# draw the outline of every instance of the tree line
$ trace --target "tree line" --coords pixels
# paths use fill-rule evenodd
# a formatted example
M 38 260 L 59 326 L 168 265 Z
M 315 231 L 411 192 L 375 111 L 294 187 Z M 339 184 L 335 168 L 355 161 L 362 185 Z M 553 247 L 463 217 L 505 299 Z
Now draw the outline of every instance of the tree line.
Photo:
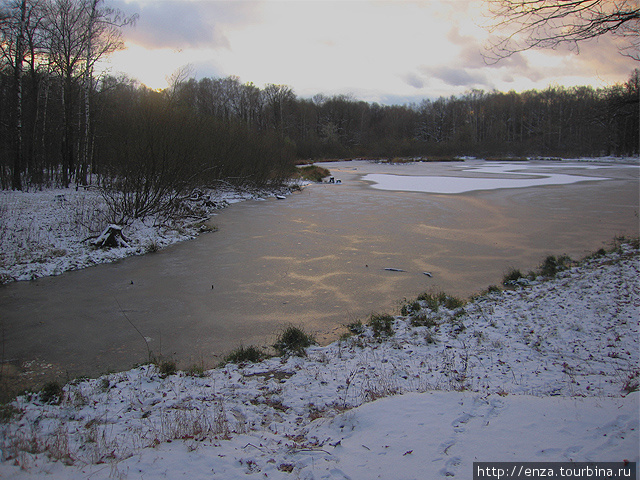
M 261 89 L 252 83 L 242 83 L 237 77 L 196 79 L 176 74 L 168 88 L 158 92 L 125 77 L 94 76 L 95 63 L 122 47 L 121 30 L 136 20 L 104 6 L 103 0 L 13 0 L 0 7 L 0 187 L 18 189 L 50 185 L 61 186 L 97 184 L 107 192 L 130 192 L 128 209 L 143 214 L 156 196 L 176 195 L 193 187 L 223 182 L 263 185 L 287 179 L 297 161 L 327 158 L 368 157 L 523 156 L 638 155 L 639 71 L 635 70 L 625 83 L 603 88 L 553 86 L 542 91 L 506 92 L 474 90 L 460 96 L 425 100 L 415 104 L 386 106 L 362 101 L 346 95 L 299 98 L 290 86 L 269 84 Z
M 240 121 L 259 131 L 274 131 L 295 147 L 296 158 L 313 159 L 333 157 L 434 156 L 469 155 L 515 156 L 532 155 L 632 155 L 638 153 L 638 124 L 639 72 L 635 69 L 626 83 L 605 88 L 553 86 L 541 91 L 533 90 L 520 93 L 473 90 L 462 96 L 424 100 L 418 104 L 387 106 L 357 100 L 345 95 L 327 97 L 319 93 L 311 99 L 297 98 L 289 87 L 269 85 L 262 91 L 250 83 L 242 85 L 238 78 L 188 80 L 180 84 L 175 92 L 176 102 L 198 114 Z

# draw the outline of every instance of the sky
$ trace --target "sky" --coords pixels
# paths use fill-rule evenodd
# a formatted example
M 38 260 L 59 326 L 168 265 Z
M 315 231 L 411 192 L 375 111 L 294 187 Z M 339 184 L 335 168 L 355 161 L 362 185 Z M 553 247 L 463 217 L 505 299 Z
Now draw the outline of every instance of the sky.
M 237 76 L 242 83 L 251 82 L 261 88 L 268 83 L 289 85 L 298 97 L 309 98 L 321 93 L 328 96 L 344 94 L 360 100 L 385 104 L 419 103 L 422 99 L 464 94 L 472 89 L 510 91 L 546 88 L 551 85 L 601 87 L 626 81 L 638 63 L 619 54 L 615 38 L 602 38 L 582 45 L 578 53 L 567 48 L 522 52 L 496 63 L 488 63 L 483 56 L 490 35 L 486 27 L 490 22 L 482 0 L 197 0 L 107 0 L 107 5 L 115 7 L 128 15 L 139 14 L 136 26 L 124 28 L 125 49 L 111 55 L 108 68 L 111 74 L 125 73 L 151 88 L 166 88 L 170 77 L 180 70 L 196 78 Z

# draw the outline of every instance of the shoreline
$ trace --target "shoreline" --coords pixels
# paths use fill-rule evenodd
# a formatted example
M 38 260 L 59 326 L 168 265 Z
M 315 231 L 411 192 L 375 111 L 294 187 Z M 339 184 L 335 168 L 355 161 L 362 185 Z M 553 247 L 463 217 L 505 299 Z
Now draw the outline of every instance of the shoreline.
M 475 460 L 529 459 L 544 453 L 544 461 L 638 461 L 639 362 L 637 309 L 640 303 L 638 242 L 585 260 L 548 279 L 540 278 L 523 287 L 483 295 L 465 305 L 463 313 L 444 307 L 434 310 L 425 303 L 393 318 L 392 334 L 377 336 L 371 328 L 323 347 L 308 347 L 305 357 L 274 357 L 259 363 L 232 364 L 202 372 L 163 372 L 154 364 L 70 383 L 45 401 L 42 393 L 18 398 L 4 411 L 8 419 L 0 425 L 4 440 L 0 474 L 19 479 L 37 478 L 45 472 L 53 479 L 107 478 L 112 471 L 154 477 L 162 472 L 170 477 L 189 471 L 192 478 L 288 478 L 292 471 L 302 478 L 372 478 L 383 472 L 401 471 L 409 475 L 466 475 Z M 503 442 L 485 442 L 488 435 Z
M 17 281 L 28 281 L 116 261 L 129 257 L 153 253 L 168 246 L 194 238 L 213 229 L 205 225 L 222 209 L 245 200 L 262 200 L 291 194 L 309 184 L 296 180 L 289 185 L 277 188 L 253 191 L 245 188 L 229 188 L 197 190 L 199 196 L 185 201 L 190 211 L 200 211 L 200 217 L 189 215 L 165 221 L 157 216 L 135 221 L 123 229 L 123 233 L 131 240 L 131 247 L 104 249 L 94 247 L 87 243 L 88 238 L 95 238 L 109 223 L 98 219 L 105 215 L 105 205 L 96 189 L 49 189 L 31 192 L 0 191 L 0 241 L 0 286 Z M 595 157 L 563 159 L 532 158 L 527 161 L 595 163 L 639 166 L 640 157 Z M 318 161 L 311 164 L 324 164 L 328 166 L 342 162 L 357 162 L 363 159 Z M 397 164 L 375 160 L 364 160 L 370 163 L 405 166 L 415 162 Z M 481 160 L 474 157 L 462 157 L 456 161 Z M 24 248 L 8 248 L 9 243 L 20 245 Z M 11 220 L 17 216 L 27 216 L 19 222 Z M 441 161 L 433 161 L 425 163 L 437 164 Z M 5 241 L 13 235 L 12 242 Z
M 164 219 L 158 215 L 136 220 L 122 229 L 130 246 L 105 249 L 91 245 L 88 239 L 95 238 L 110 224 L 103 217 L 107 215 L 104 201 L 97 189 L 52 189 L 30 192 L 0 191 L 0 240 L 4 239 L 0 253 L 0 286 L 17 281 L 28 281 L 53 276 L 101 264 L 116 262 L 125 258 L 153 253 L 171 245 L 193 239 L 203 233 L 208 233 L 216 230 L 206 225 L 219 211 L 237 203 L 249 200 L 261 200 L 289 194 L 301 186 L 297 183 L 277 188 L 252 190 L 244 188 L 230 188 L 197 190 L 197 195 L 183 201 L 190 213 L 176 218 Z M 13 236 L 12 242 L 5 241 Z
M 66 384 L 74 381 L 73 377 L 69 377 L 69 373 L 61 370 L 56 370 L 54 366 L 37 360 L 29 361 L 27 367 L 14 365 L 11 360 L 4 359 L 0 364 L 0 404 L 11 399 L 22 391 L 34 389 L 39 390 L 44 384 L 52 382 Z M 489 285 L 479 286 L 476 293 L 460 300 L 464 303 L 472 303 L 493 292 L 499 295 L 505 293 L 509 294 L 531 286 L 555 280 L 554 278 L 540 280 L 534 271 L 521 273 L 521 279 L 509 285 Z M 622 237 L 612 239 L 611 248 L 606 250 L 601 248 L 598 252 L 593 252 L 583 258 L 575 259 L 568 258 L 571 271 L 581 268 L 590 262 L 607 255 L 613 255 L 624 246 L 633 245 L 632 250 L 636 257 L 640 256 L 639 239 Z M 133 364 L 131 368 L 136 368 L 135 365 L 155 365 L 159 367 L 164 364 L 181 364 L 179 372 L 183 373 L 189 368 L 202 370 L 205 363 L 209 363 L 208 369 L 217 367 L 211 367 L 212 363 L 201 360 L 202 366 L 192 362 L 189 366 L 181 359 L 171 355 L 167 356 L 149 351 L 154 356 L 146 361 Z M 323 339 L 316 344 L 323 348 L 329 347 L 340 340 L 349 329 L 349 325 L 343 324 L 341 328 L 337 328 L 330 334 L 324 334 Z M 414 300 L 406 297 L 402 299 L 398 298 L 398 304 L 404 303 L 403 308 L 398 308 L 395 317 L 402 316 L 404 312 Z M 81 374 L 77 378 L 86 378 L 99 379 L 108 373 L 102 372 L 91 375 Z M 252 346 L 241 343 L 229 348 L 225 355 L 234 352 L 239 348 Z M 371 313 L 371 317 L 378 316 L 395 315 L 389 312 Z M 272 347 L 270 345 L 254 346 L 259 349 Z M 277 331 L 272 331 L 271 337 L 277 338 Z M 558 273 L 559 276 L 566 275 L 561 268 Z M 319 332 L 313 331 L 309 334 L 315 337 Z M 429 295 L 437 295 L 431 289 Z M 135 324 L 130 325 L 137 331 Z M 449 295 L 449 291 L 440 293 Z M 217 361 L 220 367 L 220 361 L 221 355 Z M 299 325 L 288 325 L 297 328 Z M 519 269 L 511 269 L 520 273 Z M 505 272 L 505 280 L 509 273 Z M 139 335 L 146 339 L 138 330 Z M 267 358 L 271 357 L 270 353 Z
M 88 238 L 95 238 L 109 223 L 98 219 L 105 215 L 106 206 L 95 189 L 48 189 L 32 192 L 0 191 L 0 240 L 4 240 L 0 249 L 0 286 L 16 281 L 28 281 L 102 264 L 114 262 L 128 257 L 153 253 L 168 246 L 195 238 L 202 233 L 212 231 L 206 224 L 222 209 L 245 200 L 263 200 L 290 194 L 308 184 L 297 180 L 289 185 L 277 188 L 254 191 L 243 188 L 229 188 L 198 190 L 200 197 L 184 201 L 186 206 L 201 213 L 199 218 L 189 215 L 167 221 L 156 216 L 133 222 L 122 230 L 131 241 L 131 247 L 104 249 L 96 248 L 87 243 Z M 606 165 L 639 165 L 640 157 L 595 157 L 589 158 L 550 159 L 546 158 L 516 159 L 520 161 L 599 163 Z M 363 159 L 323 160 L 311 163 L 330 165 L 342 162 L 356 162 Z M 405 166 L 415 162 L 396 164 L 379 160 L 364 160 L 370 163 Z M 9 239 L 25 248 L 7 248 Z M 29 218 L 16 223 L 10 218 L 25 215 Z M 461 157 L 455 161 L 480 160 L 473 157 Z M 425 163 L 443 163 L 438 160 Z
M 626 232 L 615 227 L 592 229 L 590 219 L 599 217 L 586 198 L 608 206 L 607 196 L 594 196 L 588 188 L 585 197 L 581 188 L 506 190 L 444 198 L 391 192 L 374 195 L 358 178 L 363 170 L 379 166 L 350 163 L 343 186 L 320 185 L 291 197 L 291 201 L 243 202 L 236 211 L 222 210 L 217 218 L 218 233 L 125 261 L 71 272 L 63 277 L 44 277 L 32 282 L 14 282 L 3 291 L 4 326 L 7 331 L 5 357 L 18 371 L 35 377 L 45 371 L 63 381 L 83 374 L 98 375 L 106 371 L 119 371 L 147 360 L 146 341 L 155 354 L 176 359 L 184 369 L 195 362 L 209 368 L 240 343 L 269 346 L 278 331 L 288 325 L 302 325 L 325 344 L 338 338 L 343 325 L 377 312 L 395 312 L 402 296 L 414 297 L 426 291 L 440 290 L 464 298 L 499 280 L 509 267 L 534 268 L 548 254 L 567 254 L 577 259 L 609 243 L 613 235 Z M 558 211 L 567 212 L 550 223 L 546 212 L 556 216 Z M 144 342 L 128 322 L 127 317 L 145 336 Z M 387 272 L 387 267 L 405 269 L 405 273 Z M 379 212 L 388 210 L 393 218 L 383 218 Z M 616 212 L 605 219 L 611 225 Z M 433 273 L 433 278 L 423 275 L 424 270 Z M 406 232 L 400 239 L 393 233 Z

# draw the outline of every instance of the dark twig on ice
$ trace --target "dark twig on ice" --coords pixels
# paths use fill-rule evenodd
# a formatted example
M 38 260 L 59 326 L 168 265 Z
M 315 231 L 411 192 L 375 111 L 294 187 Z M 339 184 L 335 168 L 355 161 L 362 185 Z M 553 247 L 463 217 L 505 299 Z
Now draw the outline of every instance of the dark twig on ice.
M 142 338 L 144 341 L 147 349 L 148 355 L 148 360 L 151 361 L 152 359 L 152 353 L 147 339 L 126 314 L 124 310 L 115 296 L 113 297 L 120 310 L 120 311 L 125 318 L 136 331 Z

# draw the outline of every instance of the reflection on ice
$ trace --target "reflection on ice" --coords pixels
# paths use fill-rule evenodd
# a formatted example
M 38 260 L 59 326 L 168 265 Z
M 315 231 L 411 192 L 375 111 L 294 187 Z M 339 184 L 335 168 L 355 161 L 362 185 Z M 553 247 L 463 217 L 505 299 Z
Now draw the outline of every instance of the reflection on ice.
M 467 166 L 460 171 L 460 176 L 375 174 L 364 175 L 363 180 L 373 182 L 372 187 L 377 189 L 445 194 L 455 194 L 481 190 L 490 190 L 508 188 L 518 188 L 569 184 L 586 181 L 596 181 L 607 180 L 606 177 L 583 176 L 576 174 L 562 174 L 547 172 L 541 172 L 540 169 L 548 169 L 549 165 L 539 165 L 527 163 L 486 163 L 479 165 Z M 597 166 L 573 165 L 564 164 L 563 167 L 573 167 L 586 170 L 597 168 Z M 492 179 L 481 175 L 493 175 Z

